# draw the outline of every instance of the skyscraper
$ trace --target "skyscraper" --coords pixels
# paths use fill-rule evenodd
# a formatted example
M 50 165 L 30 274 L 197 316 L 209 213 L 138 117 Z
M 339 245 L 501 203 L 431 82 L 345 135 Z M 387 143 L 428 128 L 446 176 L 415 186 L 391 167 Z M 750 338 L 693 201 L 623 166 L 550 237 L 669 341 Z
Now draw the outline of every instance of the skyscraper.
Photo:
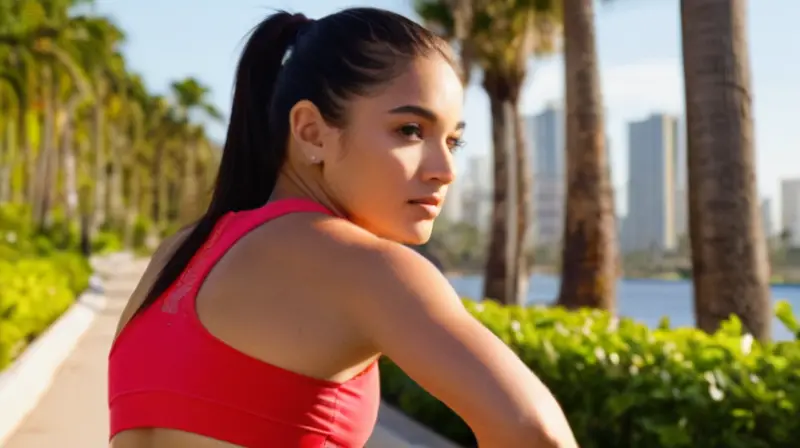
M 676 190 L 674 219 L 675 219 L 675 232 L 677 237 L 679 238 L 688 234 L 688 194 L 686 189 L 682 187 L 677 187 Z
M 765 236 L 768 240 L 774 235 L 772 212 L 772 200 L 769 198 L 764 198 L 761 203 L 762 226 Z
M 781 182 L 781 228 L 778 232 L 788 232 L 789 236 L 789 245 L 793 247 L 800 247 L 800 179 L 786 179 Z
M 493 188 L 491 167 L 489 163 L 489 158 L 484 156 L 474 156 L 469 159 L 463 182 L 460 186 L 461 218 L 463 221 L 480 229 L 486 231 L 489 227 L 492 208 L 492 192 Z
M 629 123 L 629 153 L 628 212 L 622 244 L 623 251 L 628 252 L 646 250 L 672 250 L 677 246 L 676 205 L 678 165 L 678 123 L 675 117 L 663 114 L 654 114 L 641 121 Z
M 675 173 L 675 189 L 676 193 L 675 204 L 675 231 L 678 238 L 688 235 L 688 206 L 687 171 L 686 134 L 685 119 L 678 119 L 678 139 L 675 148 L 677 151 Z
M 447 195 L 441 211 L 441 216 L 451 222 L 459 222 L 463 220 L 464 196 L 465 179 L 463 178 L 457 177 L 455 182 L 449 185 Z

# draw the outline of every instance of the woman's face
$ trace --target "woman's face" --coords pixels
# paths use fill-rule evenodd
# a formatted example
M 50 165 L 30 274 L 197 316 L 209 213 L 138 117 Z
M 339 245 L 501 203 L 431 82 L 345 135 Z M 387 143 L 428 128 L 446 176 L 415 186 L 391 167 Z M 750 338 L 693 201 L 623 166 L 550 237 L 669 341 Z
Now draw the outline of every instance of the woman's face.
M 449 186 L 455 179 L 453 152 L 460 146 L 464 125 L 462 118 L 463 92 L 460 80 L 450 65 L 442 57 L 417 57 L 403 74 L 366 97 L 355 98 L 347 103 L 347 123 L 337 139 L 327 139 L 323 173 L 324 186 L 334 202 L 346 211 L 353 222 L 378 236 L 406 244 L 423 244 L 430 238 L 434 220 L 439 214 Z

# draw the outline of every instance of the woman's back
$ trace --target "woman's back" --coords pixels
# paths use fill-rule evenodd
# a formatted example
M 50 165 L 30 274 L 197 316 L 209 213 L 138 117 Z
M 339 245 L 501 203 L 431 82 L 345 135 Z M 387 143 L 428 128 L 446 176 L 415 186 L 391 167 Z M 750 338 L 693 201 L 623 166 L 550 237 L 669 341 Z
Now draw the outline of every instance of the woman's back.
M 210 239 L 216 240 L 202 250 L 179 280 L 154 306 L 130 323 L 131 310 L 137 309 L 142 296 L 137 290 L 121 320 L 121 329 L 110 355 L 110 389 L 113 447 L 127 447 L 232 446 L 219 439 L 236 440 L 243 446 L 267 446 L 280 440 L 294 445 L 305 439 L 308 447 L 318 447 L 326 432 L 339 432 L 329 437 L 334 446 L 361 446 L 371 432 L 379 401 L 375 352 L 337 310 L 336 284 L 314 282 L 313 272 L 322 268 L 316 264 L 336 257 L 332 244 L 318 244 L 332 233 L 360 232 L 351 224 L 317 213 L 291 213 L 261 225 L 256 215 L 282 207 L 287 212 L 319 211 L 321 207 L 309 201 L 286 200 L 271 203 L 259 210 L 240 213 L 222 220 Z M 159 269 L 172 244 L 168 243 L 156 255 L 148 272 Z M 138 410 L 137 401 L 162 403 L 158 412 Z M 146 273 L 138 290 L 148 290 L 153 276 Z M 243 413 L 222 412 L 220 405 L 230 408 L 242 407 Z M 193 326 L 195 290 L 197 327 Z M 227 246 L 239 235 L 243 237 L 231 247 Z M 173 429 L 150 429 L 161 424 Z M 247 413 L 261 415 L 248 421 Z M 275 420 L 280 426 L 267 428 Z M 190 404 L 194 413 L 184 411 Z M 254 434 L 253 425 L 262 428 Z M 226 418 L 236 423 L 223 424 Z

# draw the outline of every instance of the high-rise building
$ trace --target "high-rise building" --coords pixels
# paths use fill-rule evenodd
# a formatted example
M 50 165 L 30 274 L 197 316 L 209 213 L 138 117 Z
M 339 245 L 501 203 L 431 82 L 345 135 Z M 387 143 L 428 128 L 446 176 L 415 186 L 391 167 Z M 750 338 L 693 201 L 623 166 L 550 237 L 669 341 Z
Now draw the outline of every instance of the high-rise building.
M 464 196 L 465 178 L 457 177 L 455 182 L 449 185 L 447 195 L 441 211 L 441 216 L 450 222 L 459 222 L 463 220 Z
M 765 238 L 769 239 L 774 236 L 775 231 L 773 227 L 772 208 L 772 200 L 769 198 L 764 198 L 761 203 L 762 227 L 764 232 Z
M 565 177 L 565 146 L 564 111 L 559 105 L 551 104 L 539 113 L 527 118 L 527 130 L 533 177 L 533 217 L 532 221 L 533 243 L 539 246 L 557 244 L 562 237 L 563 230 L 565 193 L 566 188 Z
M 677 119 L 672 116 L 664 114 L 653 114 L 643 120 L 629 123 L 629 155 L 628 210 L 622 247 L 623 251 L 628 252 L 646 250 L 674 250 L 677 245 L 676 213 L 678 146 L 679 137 Z
M 488 229 L 492 210 L 492 191 L 493 189 L 491 168 L 488 162 L 488 157 L 482 156 L 474 156 L 469 159 L 463 182 L 460 186 L 461 216 L 461 220 L 474 226 L 484 231 Z
M 688 194 L 685 188 L 680 187 L 676 189 L 675 206 L 675 232 L 677 237 L 679 238 L 688 234 Z
M 800 247 L 800 179 L 787 179 L 782 181 L 781 186 L 781 228 L 779 232 L 788 232 L 789 239 L 788 242 L 792 247 Z
M 688 206 L 687 169 L 686 134 L 685 119 L 681 117 L 678 121 L 678 135 L 677 142 L 675 146 L 677 153 L 675 157 L 676 162 L 675 173 L 675 189 L 676 193 L 675 202 L 675 231 L 678 238 L 688 235 Z

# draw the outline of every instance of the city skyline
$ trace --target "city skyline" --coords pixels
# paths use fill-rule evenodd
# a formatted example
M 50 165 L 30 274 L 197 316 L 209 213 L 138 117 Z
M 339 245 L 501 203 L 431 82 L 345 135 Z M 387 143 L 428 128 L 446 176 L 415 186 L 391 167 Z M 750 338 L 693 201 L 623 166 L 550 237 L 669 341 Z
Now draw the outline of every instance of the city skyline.
M 616 188 L 615 200 L 619 209 L 619 202 L 627 201 L 627 209 L 634 213 L 618 214 L 621 249 L 626 252 L 648 249 L 674 250 L 688 231 L 688 202 L 687 191 L 685 125 L 683 117 L 663 112 L 656 112 L 643 119 L 628 121 L 629 136 L 626 149 L 632 162 L 628 167 L 627 180 L 622 188 Z M 559 242 L 563 228 L 563 213 L 565 194 L 564 138 L 558 130 L 563 128 L 563 109 L 559 102 L 549 104 L 535 114 L 523 116 L 527 137 L 531 171 L 534 175 L 533 194 L 532 229 L 536 245 L 551 245 Z M 472 155 L 468 160 L 468 166 L 461 180 L 454 185 L 445 215 L 451 220 L 468 222 L 480 228 L 486 228 L 491 207 L 491 176 L 489 155 Z M 773 197 L 758 198 L 764 232 L 767 237 L 775 236 L 785 229 L 794 229 L 792 245 L 800 247 L 800 178 L 781 180 L 782 190 L 779 196 L 782 210 L 779 228 L 774 227 Z M 552 221 L 556 228 L 545 238 L 541 232 L 542 222 Z M 562 190 L 550 187 L 561 184 Z M 636 184 L 633 195 L 628 191 Z

